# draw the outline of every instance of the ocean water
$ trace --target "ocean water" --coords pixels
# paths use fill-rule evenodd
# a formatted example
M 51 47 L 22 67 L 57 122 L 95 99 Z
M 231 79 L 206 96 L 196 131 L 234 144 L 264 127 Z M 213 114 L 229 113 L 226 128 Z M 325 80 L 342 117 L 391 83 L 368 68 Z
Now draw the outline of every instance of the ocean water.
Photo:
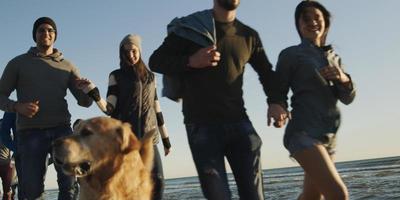
M 392 157 L 353 161 L 335 163 L 349 191 L 351 200 L 400 200 L 400 156 L 396 157 Z M 290 168 L 282 168 L 278 169 L 264 170 L 264 184 L 265 196 L 267 200 L 291 200 L 296 199 L 302 189 L 303 173 L 302 169 L 298 167 L 292 167 Z M 202 194 L 199 182 L 197 177 L 187 177 L 185 178 L 170 179 L 166 180 L 166 187 L 164 193 L 164 200 L 201 200 L 205 199 Z M 233 197 L 232 199 L 239 199 L 233 177 L 229 174 L 229 180 Z M 46 192 L 46 200 L 57 200 L 57 190 L 50 190 Z

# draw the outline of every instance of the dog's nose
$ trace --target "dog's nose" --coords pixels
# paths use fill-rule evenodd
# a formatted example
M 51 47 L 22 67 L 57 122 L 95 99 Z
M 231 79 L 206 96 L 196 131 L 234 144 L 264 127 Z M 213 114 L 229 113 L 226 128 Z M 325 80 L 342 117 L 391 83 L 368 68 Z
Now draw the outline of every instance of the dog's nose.
M 90 162 L 84 162 L 79 165 L 82 170 L 86 171 L 86 172 L 90 170 L 91 164 Z

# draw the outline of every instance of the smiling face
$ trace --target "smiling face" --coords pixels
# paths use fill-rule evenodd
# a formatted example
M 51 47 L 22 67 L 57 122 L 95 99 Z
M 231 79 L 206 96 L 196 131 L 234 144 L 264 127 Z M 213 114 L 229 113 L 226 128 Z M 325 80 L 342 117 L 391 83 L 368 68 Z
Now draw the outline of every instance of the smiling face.
M 47 47 L 51 47 L 54 43 L 56 35 L 56 31 L 51 25 L 47 24 L 42 24 L 37 28 L 36 33 L 36 40 L 37 46 L 49 48 Z
M 127 60 L 127 61 L 130 65 L 134 65 L 139 62 L 140 56 L 140 51 L 138 47 L 136 45 L 132 44 L 124 44 L 123 47 L 125 51 L 125 56 Z
M 304 11 L 301 15 L 301 16 L 298 20 L 300 34 L 301 34 L 302 38 L 305 38 L 317 44 L 321 44 L 326 34 L 327 30 L 325 26 L 325 21 L 323 13 L 318 9 L 313 7 L 309 7 L 304 9 Z

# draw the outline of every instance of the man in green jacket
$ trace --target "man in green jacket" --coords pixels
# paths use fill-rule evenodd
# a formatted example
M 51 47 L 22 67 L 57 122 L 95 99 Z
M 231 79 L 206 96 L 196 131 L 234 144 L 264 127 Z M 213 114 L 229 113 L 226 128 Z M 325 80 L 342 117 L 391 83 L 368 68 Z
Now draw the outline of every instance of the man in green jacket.
M 224 160 L 225 156 L 232 170 L 238 189 L 240 199 L 256 200 L 264 199 L 262 171 L 260 158 L 261 140 L 249 119 L 244 106 L 243 93 L 243 74 L 245 70 L 245 66 L 248 62 L 256 72 L 267 96 L 272 91 L 273 77 L 272 66 L 268 60 L 259 36 L 255 30 L 239 21 L 236 17 L 236 12 L 240 0 L 214 0 L 214 9 L 197 12 L 185 17 L 174 19 L 168 26 L 169 35 L 165 39 L 163 43 L 150 57 L 149 65 L 152 70 L 161 73 L 181 82 L 181 92 L 178 97 L 174 95 L 168 96 L 169 92 L 175 94 L 176 88 L 164 88 L 164 95 L 173 99 L 182 98 L 184 119 L 189 143 L 204 195 L 208 199 L 214 199 L 223 200 L 231 198 Z M 163 83 L 171 83 L 167 81 Z

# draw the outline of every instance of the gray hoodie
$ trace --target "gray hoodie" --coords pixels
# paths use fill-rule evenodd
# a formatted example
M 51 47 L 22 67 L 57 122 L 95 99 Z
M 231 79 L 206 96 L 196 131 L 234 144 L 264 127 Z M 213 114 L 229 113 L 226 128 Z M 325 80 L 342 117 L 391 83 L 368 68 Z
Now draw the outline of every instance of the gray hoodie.
M 14 107 L 15 101 L 9 99 L 10 94 L 15 90 L 17 95 L 18 102 L 24 103 L 29 102 L 39 101 L 39 111 L 32 119 L 19 114 L 17 116 L 17 130 L 37 128 L 48 128 L 63 125 L 69 125 L 71 116 L 68 110 L 68 106 L 65 98 L 68 88 L 77 100 L 80 106 L 88 107 L 92 104 L 92 100 L 85 94 L 75 86 L 74 82 L 79 76 L 78 69 L 70 62 L 63 58 L 62 53 L 55 49 L 53 54 L 46 56 L 41 55 L 35 47 L 31 47 L 28 52 L 16 57 L 9 62 L 5 68 L 0 81 L 0 109 L 7 112 L 15 112 Z

